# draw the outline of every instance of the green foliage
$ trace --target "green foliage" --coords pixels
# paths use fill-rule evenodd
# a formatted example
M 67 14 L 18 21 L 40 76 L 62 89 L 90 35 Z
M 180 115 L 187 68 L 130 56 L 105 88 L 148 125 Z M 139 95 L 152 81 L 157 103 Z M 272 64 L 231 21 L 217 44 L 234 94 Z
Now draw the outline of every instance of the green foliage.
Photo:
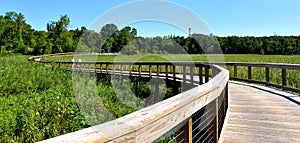
M 28 56 L 1 56 L 0 61 L 0 142 L 33 142 L 42 140 L 72 132 L 111 120 L 133 112 L 150 104 L 146 104 L 148 95 L 150 95 L 153 87 L 147 81 L 143 82 L 138 79 L 129 79 L 123 81 L 123 85 L 117 80 L 111 83 L 110 76 L 104 77 L 99 81 L 88 73 L 80 72 L 76 74 L 56 68 L 55 64 L 45 65 L 31 62 L 27 60 Z M 164 94 L 164 86 L 160 84 L 159 88 L 160 94 Z M 151 102 L 153 104 L 159 101 Z
M 32 142 L 42 140 L 75 131 L 89 126 L 86 122 L 83 115 L 80 113 L 75 100 L 72 87 L 71 73 L 59 70 L 54 67 L 48 67 L 27 61 L 27 56 L 5 56 L 0 58 L 0 108 L 0 142 Z

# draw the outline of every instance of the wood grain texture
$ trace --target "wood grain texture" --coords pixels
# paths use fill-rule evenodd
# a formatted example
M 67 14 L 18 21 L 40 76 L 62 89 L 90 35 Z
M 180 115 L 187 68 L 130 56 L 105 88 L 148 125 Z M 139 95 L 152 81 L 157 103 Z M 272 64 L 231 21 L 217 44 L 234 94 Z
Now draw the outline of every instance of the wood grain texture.
M 229 85 L 229 104 L 230 106 L 228 116 L 228 121 L 225 126 L 224 131 L 222 142 L 226 143 L 253 142 L 257 143 L 258 142 L 264 143 L 269 142 L 300 142 L 300 106 L 297 101 L 297 94 L 294 98 L 294 102 L 285 97 L 293 97 L 291 94 L 276 90 L 263 87 L 262 86 L 263 90 L 259 88 L 261 86 L 251 86 L 251 84 L 247 84 L 236 82 L 230 82 Z M 278 94 L 273 94 L 267 91 L 274 92 Z

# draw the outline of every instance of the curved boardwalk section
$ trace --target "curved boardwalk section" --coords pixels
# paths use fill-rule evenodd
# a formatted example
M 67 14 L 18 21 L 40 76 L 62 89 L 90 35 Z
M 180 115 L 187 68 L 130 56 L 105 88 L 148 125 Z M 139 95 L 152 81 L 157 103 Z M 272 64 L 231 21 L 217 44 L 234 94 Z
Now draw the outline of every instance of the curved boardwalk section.
M 230 106 L 227 120 L 227 124 L 224 131 L 223 141 L 224 143 L 241 142 L 259 142 L 263 143 L 268 142 L 300 142 L 300 96 L 291 94 L 260 86 L 236 82 L 230 82 L 229 85 L 229 104 Z

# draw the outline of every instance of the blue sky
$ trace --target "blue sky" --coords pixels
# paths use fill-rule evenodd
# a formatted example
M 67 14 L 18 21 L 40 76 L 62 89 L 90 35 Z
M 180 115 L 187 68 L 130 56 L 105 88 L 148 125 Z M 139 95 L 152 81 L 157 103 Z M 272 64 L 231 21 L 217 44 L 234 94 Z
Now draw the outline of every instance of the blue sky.
M 300 35 L 300 0 L 173 0 L 170 2 L 174 2 L 190 10 L 200 17 L 208 26 L 214 35 L 223 36 L 237 35 L 240 36 L 270 36 L 276 33 L 280 35 Z M 14 11 L 19 12 L 25 15 L 26 22 L 33 26 L 34 29 L 41 30 L 46 30 L 46 23 L 52 20 L 57 21 L 61 15 L 67 14 L 71 21 L 70 29 L 72 29 L 83 26 L 89 27 L 98 17 L 104 14 L 108 11 L 118 6 L 133 1 L 123 0 L 109 0 L 111 1 L 97 0 L 78 1 L 70 0 L 53 0 L 49 1 L 39 0 L 0 0 L 0 14 L 3 15 L 8 11 Z M 144 36 L 165 35 L 186 35 L 189 28 L 183 29 L 159 22 L 151 22 L 147 22 L 133 23 L 129 25 L 138 28 L 138 35 Z

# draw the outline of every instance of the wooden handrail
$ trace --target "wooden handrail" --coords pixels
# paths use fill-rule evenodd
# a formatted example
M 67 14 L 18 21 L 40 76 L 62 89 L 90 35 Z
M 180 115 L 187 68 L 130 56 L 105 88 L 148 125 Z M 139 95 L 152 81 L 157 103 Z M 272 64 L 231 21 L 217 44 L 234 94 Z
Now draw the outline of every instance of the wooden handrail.
M 289 87 L 289 85 L 287 83 L 287 70 L 296 70 L 300 72 L 300 65 L 296 64 L 287 64 L 263 63 L 241 63 L 233 62 L 230 62 L 226 63 L 214 63 L 214 64 L 230 66 L 233 66 L 234 77 L 229 77 L 234 80 L 245 81 L 245 82 L 254 83 L 265 84 L 266 86 L 270 86 L 281 89 L 286 91 L 290 91 L 298 93 L 300 93 L 300 89 L 299 88 Z M 253 67 L 264 68 L 265 70 L 265 81 L 257 80 L 253 80 L 253 78 L 252 73 L 253 75 L 252 69 Z M 270 80 L 270 69 L 277 69 L 281 70 L 281 85 L 275 83 L 271 83 Z M 248 75 L 246 79 L 244 78 L 238 77 L 237 72 L 238 74 L 238 68 L 236 67 L 248 67 Z
M 172 66 L 173 70 L 173 75 L 184 74 L 181 78 L 183 82 L 188 81 L 186 77 L 187 72 L 185 67 L 189 66 L 191 70 L 194 67 L 201 67 L 200 72 L 202 72 L 202 66 L 205 67 L 205 84 L 196 87 L 173 97 L 160 102 L 115 120 L 75 132 L 64 135 L 43 141 L 44 142 L 123 142 L 151 142 L 156 140 L 186 120 L 190 119 L 192 115 L 207 105 L 212 103 L 217 104 L 217 98 L 222 96 L 227 86 L 229 78 L 229 72 L 219 66 L 205 64 L 201 63 L 179 62 L 172 63 L 168 62 L 139 62 L 135 63 L 131 62 L 82 62 L 80 63 L 89 65 L 94 64 L 94 69 L 98 63 L 101 68 L 104 63 L 106 66 L 106 73 L 108 73 L 110 69 L 109 65 L 113 64 L 122 65 L 130 65 L 130 76 L 135 73 L 133 65 L 138 65 L 138 70 L 137 75 L 141 75 L 143 71 L 142 65 L 148 65 L 150 69 L 148 72 L 149 76 L 155 76 L 152 72 L 152 65 L 156 65 L 156 76 L 160 77 L 160 74 L 166 75 L 165 73 L 161 73 L 161 66 Z M 217 73 L 209 80 L 209 68 L 213 68 Z M 55 62 L 58 64 L 78 64 L 78 62 L 73 63 L 71 62 Z M 175 66 L 181 66 L 183 69 L 177 73 Z M 218 126 L 217 121 L 214 130 L 218 131 Z M 216 104 L 216 114 L 218 110 Z M 192 126 L 187 128 L 191 130 Z M 218 134 L 215 140 L 218 140 Z M 42 63 L 50 63 L 44 61 Z M 191 138 L 184 140 L 192 140 Z M 196 76 L 203 74 L 199 73 Z M 174 77 L 171 80 L 178 78 Z M 191 119 L 187 124 L 190 124 Z M 97 70 L 93 69 L 92 72 Z M 193 73 L 189 74 L 193 76 Z M 217 119 L 218 115 L 215 115 Z

